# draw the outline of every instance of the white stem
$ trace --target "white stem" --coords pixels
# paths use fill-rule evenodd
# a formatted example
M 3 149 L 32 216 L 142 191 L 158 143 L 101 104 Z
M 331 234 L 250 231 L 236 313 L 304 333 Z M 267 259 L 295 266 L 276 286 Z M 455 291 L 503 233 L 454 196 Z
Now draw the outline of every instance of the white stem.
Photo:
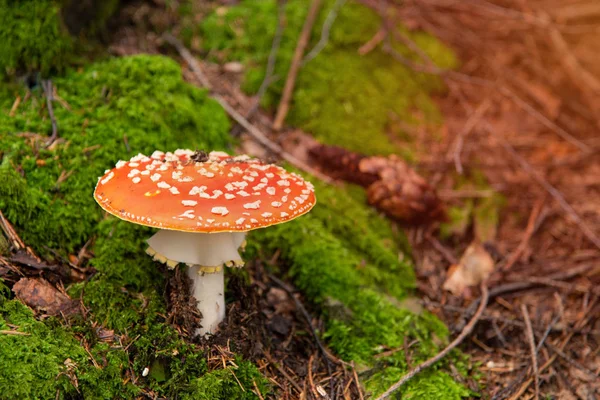
M 197 307 L 202 314 L 201 327 L 196 333 L 202 335 L 216 332 L 218 325 L 225 319 L 224 276 L 222 267 L 218 272 L 210 273 L 201 273 L 198 266 L 192 266 L 188 268 L 188 275 L 193 282 L 191 294 L 198 300 Z
M 242 266 L 243 262 L 237 250 L 244 241 L 245 233 L 241 232 L 233 233 L 229 232 L 208 234 L 204 233 L 195 233 L 167 230 L 160 230 L 147 241 L 150 247 L 148 251 L 155 259 L 173 267 L 178 263 L 188 263 L 188 275 L 193 282 L 191 294 L 199 301 L 197 306 L 202 315 L 202 328 L 195 333 L 202 335 L 216 332 L 219 324 L 225 317 L 224 284 L 223 265 L 233 265 Z

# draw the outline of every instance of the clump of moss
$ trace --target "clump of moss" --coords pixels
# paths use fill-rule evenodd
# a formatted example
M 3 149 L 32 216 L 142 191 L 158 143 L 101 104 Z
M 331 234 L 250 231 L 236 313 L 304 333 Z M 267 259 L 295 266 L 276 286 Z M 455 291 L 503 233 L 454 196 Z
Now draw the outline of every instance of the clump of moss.
M 406 355 L 402 350 L 392 355 L 376 359 L 375 356 L 385 350 L 402 348 L 407 341 L 417 340 L 417 345 L 411 348 L 411 358 L 414 363 L 423 361 L 439 351 L 448 334 L 446 327 L 433 316 L 427 313 L 416 314 L 401 304 L 414 286 L 415 280 L 410 263 L 399 259 L 398 237 L 385 219 L 352 198 L 345 189 L 329 187 L 316 183 L 318 203 L 310 213 L 293 222 L 254 232 L 250 237 L 251 252 L 262 252 L 267 260 L 272 252 L 279 250 L 289 265 L 289 274 L 308 299 L 323 311 L 327 319 L 327 329 L 323 333 L 332 349 L 345 360 L 358 362 L 365 387 L 373 394 L 380 393 L 407 372 Z M 444 370 L 442 361 L 437 367 L 417 378 L 402 393 L 408 398 L 433 398 L 456 399 L 470 395 L 469 391 L 450 377 Z M 461 358 L 457 352 L 452 359 L 457 363 Z
M 94 64 L 82 72 L 72 72 L 65 77 L 56 79 L 54 83 L 63 102 L 55 102 L 54 107 L 61 143 L 52 149 L 43 149 L 44 141 L 52 130 L 41 89 L 34 89 L 29 100 L 21 104 L 12 118 L 9 113 L 16 96 L 25 97 L 25 89 L 3 87 L 0 91 L 0 152 L 4 155 L 0 169 L 0 206 L 9 219 L 19 228 L 24 240 L 45 256 L 50 256 L 48 248 L 70 253 L 87 241 L 102 218 L 102 212 L 91 197 L 98 176 L 120 159 L 127 159 L 138 152 L 150 153 L 156 149 L 170 150 L 180 147 L 218 149 L 225 149 L 230 143 L 228 135 L 229 122 L 221 107 L 207 96 L 206 92 L 183 82 L 179 65 L 165 57 L 137 56 Z
M 423 113 L 425 120 L 434 123 L 440 121 L 440 114 L 428 95 L 429 91 L 442 89 L 441 81 L 429 75 L 415 73 L 378 48 L 361 57 L 356 51 L 381 28 L 381 20 L 371 9 L 354 2 L 349 2 L 341 8 L 331 29 L 328 43 L 318 56 L 302 67 L 298 76 L 288 122 L 309 132 L 325 143 L 334 144 L 342 143 L 349 149 L 369 154 L 407 153 L 385 132 L 392 119 L 400 119 L 409 124 L 419 122 L 412 112 Z M 273 0 L 259 2 L 247 0 L 235 6 L 211 15 L 200 25 L 205 49 L 220 55 L 222 60 L 242 60 L 247 66 L 244 87 L 250 94 L 257 91 L 264 77 L 266 63 L 277 26 L 277 2 Z M 273 83 L 263 102 L 267 108 L 277 104 L 308 7 L 307 0 L 291 0 L 286 3 L 285 28 L 277 58 L 275 72 L 279 79 Z M 402 32 L 414 40 L 441 68 L 455 66 L 456 60 L 451 52 L 435 39 L 425 34 Z M 311 48 L 320 38 L 322 25 L 335 1 L 327 1 L 312 32 Z M 408 57 L 415 57 L 407 49 L 397 44 L 397 50 Z
M 60 15 L 60 6 L 58 2 L 53 0 L 26 0 L 20 1 L 0 0 L 0 58 L 0 77 L 8 73 L 38 71 L 45 75 L 52 70 L 62 70 L 66 64 L 66 59 L 73 47 L 73 41 L 62 22 Z
M 203 91 L 183 82 L 179 66 L 169 59 L 157 56 L 136 56 L 97 63 L 80 72 L 73 71 L 55 81 L 61 101 L 54 103 L 61 141 L 46 150 L 43 145 L 51 129 L 42 91 L 32 90 L 11 117 L 9 113 L 16 96 L 26 97 L 26 89 L 12 86 L 0 88 L 0 207 L 26 242 L 46 258 L 71 254 L 93 236 L 97 238 L 91 249 L 95 256 L 89 263 L 98 271 L 89 281 L 72 285 L 67 289 L 73 298 L 82 298 L 87 310 L 86 318 L 76 316 L 67 327 L 52 319 L 39 323 L 27 308 L 15 300 L 8 300 L 9 291 L 0 283 L 0 330 L 10 323 L 29 333 L 31 337 L 0 335 L 0 398 L 54 398 L 58 392 L 61 398 L 134 398 L 144 392 L 170 398 L 199 394 L 202 377 L 217 383 L 224 398 L 239 389 L 238 381 L 218 371 L 208 371 L 204 353 L 197 346 L 186 343 L 164 319 L 166 308 L 163 298 L 165 283 L 163 275 L 144 252 L 143 240 L 150 235 L 150 229 L 105 217 L 91 196 L 98 176 L 120 159 L 127 159 L 139 152 L 150 153 L 156 149 L 172 150 L 176 148 L 225 149 L 231 144 L 228 119 L 220 106 Z M 239 359 L 240 372 L 235 373 L 250 394 L 255 381 L 264 396 L 268 393 L 268 382 L 251 363 Z M 96 330 L 114 330 L 115 340 L 107 342 L 101 341 Z M 151 369 L 147 377 L 141 375 L 145 368 Z

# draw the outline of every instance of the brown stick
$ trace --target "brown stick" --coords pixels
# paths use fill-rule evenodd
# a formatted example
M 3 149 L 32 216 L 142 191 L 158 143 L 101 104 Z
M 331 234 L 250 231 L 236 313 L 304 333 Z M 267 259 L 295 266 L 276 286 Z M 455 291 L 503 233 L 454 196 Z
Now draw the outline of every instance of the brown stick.
M 530 349 L 533 368 L 534 379 L 535 385 L 535 399 L 538 400 L 539 398 L 539 376 L 538 361 L 535 341 L 531 322 L 527 308 L 525 304 L 521 304 L 521 310 L 525 324 L 527 337 L 530 345 Z
M 539 200 L 534 206 L 531 212 L 526 228 L 525 232 L 521 241 L 516 250 L 513 252 L 503 268 L 503 270 L 507 270 L 511 268 L 520 258 L 522 254 L 525 250 L 529 241 L 534 233 L 537 221 L 543 206 L 543 200 Z
M 289 109 L 289 103 L 291 99 L 296 79 L 304 52 L 309 40 L 311 31 L 317 16 L 322 0 L 313 0 L 305 21 L 302 31 L 300 35 L 286 80 L 282 95 L 274 122 L 273 129 L 277 131 L 281 129 Z
M 277 144 L 272 141 L 255 126 L 233 108 L 222 96 L 213 93 L 212 97 L 222 106 L 229 116 L 242 126 L 253 139 L 294 166 L 311 174 L 324 182 L 331 184 L 335 182 L 329 177 L 312 168 L 307 164 L 286 152 Z M 163 36 L 165 41 L 173 45 L 189 66 L 196 77 L 203 87 L 211 90 L 212 86 L 202 71 L 200 64 L 178 39 L 168 33 Z
M 45 146 L 47 148 L 51 146 L 58 137 L 58 127 L 57 122 L 55 117 L 52 103 L 54 99 L 53 96 L 53 91 L 54 93 L 52 82 L 51 80 L 42 81 L 42 87 L 45 93 L 47 102 L 47 108 L 51 121 L 52 129 L 52 133 L 47 142 Z
M 481 302 L 477 311 L 469 323 L 464 328 L 461 332 L 449 345 L 436 355 L 422 363 L 410 371 L 383 393 L 375 400 L 381 400 L 385 399 L 407 382 L 422 371 L 428 368 L 442 359 L 453 349 L 463 342 L 466 337 L 470 335 L 486 307 L 488 302 L 489 294 L 487 286 L 484 281 L 481 285 L 482 296 L 481 294 Z

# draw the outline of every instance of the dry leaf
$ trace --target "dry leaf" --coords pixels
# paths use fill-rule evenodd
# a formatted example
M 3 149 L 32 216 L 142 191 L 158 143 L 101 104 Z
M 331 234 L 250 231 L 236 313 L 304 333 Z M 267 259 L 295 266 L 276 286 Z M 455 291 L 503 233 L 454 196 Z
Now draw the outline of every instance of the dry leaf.
M 494 269 L 494 262 L 491 256 L 480 243 L 472 243 L 466 250 L 457 265 L 452 265 L 448 272 L 448 276 L 443 285 L 443 289 L 447 290 L 458 296 L 462 294 L 466 288 L 478 285 L 489 277 Z
M 68 315 L 77 312 L 77 302 L 64 293 L 57 289 L 44 279 L 39 279 L 23 278 L 14 284 L 12 290 L 19 299 L 29 306 L 39 311 L 45 312 L 49 315 L 57 315 L 62 312 L 63 314 Z

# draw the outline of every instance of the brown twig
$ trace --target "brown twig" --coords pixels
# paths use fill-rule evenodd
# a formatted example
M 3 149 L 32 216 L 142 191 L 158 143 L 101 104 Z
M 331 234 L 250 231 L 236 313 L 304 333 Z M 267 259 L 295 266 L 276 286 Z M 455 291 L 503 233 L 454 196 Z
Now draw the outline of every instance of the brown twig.
M 487 131 L 496 138 L 497 138 L 500 144 L 522 168 L 526 172 L 541 186 L 557 201 L 560 206 L 571 218 L 590 242 L 600 249 L 600 239 L 587 225 L 579 215 L 566 200 L 560 191 L 553 186 L 546 180 L 521 156 L 517 152 L 506 140 L 496 133 L 494 129 L 489 123 L 485 122 L 484 125 Z
M 29 336 L 32 334 L 25 332 L 9 330 L 0 330 L 0 334 L 8 335 L 25 336 Z
M 11 224 L 5 217 L 0 209 L 0 227 L 3 231 L 6 236 L 9 240 L 14 250 L 18 250 L 26 248 L 25 244 L 15 231 Z
M 535 341 L 533 330 L 531 322 L 527 308 L 525 304 L 521 304 L 521 310 L 526 327 L 525 331 L 529 342 L 532 362 L 534 378 L 535 386 L 535 399 L 538 400 L 539 398 L 539 379 L 538 360 Z
M 456 170 L 461 176 L 464 172 L 461 160 L 461 154 L 466 136 L 470 134 L 471 132 L 480 121 L 488 109 L 491 103 L 487 97 L 477 108 L 473 114 L 469 118 L 462 129 L 457 136 L 453 149 L 451 156 L 454 162 Z
M 440 353 L 420 364 L 405 375 L 376 399 L 377 400 L 382 400 L 390 396 L 394 392 L 411 379 L 422 371 L 428 368 L 442 359 L 453 349 L 463 342 L 466 337 L 470 335 L 486 307 L 488 302 L 489 294 L 487 286 L 484 281 L 481 285 L 481 301 L 477 311 L 469 323 L 464 328 L 458 336 L 445 348 Z
M 298 392 L 298 393 L 302 393 L 303 391 L 299 384 L 280 366 L 278 362 L 277 362 L 271 357 L 269 353 L 265 352 L 264 354 L 270 364 L 272 365 L 287 379 Z
M 330 356 L 329 352 L 325 348 L 322 343 L 312 324 L 312 319 L 310 315 L 303 305 L 296 297 L 292 289 L 287 284 L 271 274 L 268 274 L 269 279 L 270 279 L 283 289 L 290 297 L 294 302 L 298 310 L 302 313 L 305 318 L 313 336 L 315 341 L 325 360 L 329 371 L 330 369 L 330 362 L 332 361 L 336 362 Z
M 357 372 L 354 363 L 354 361 L 352 361 L 351 364 L 354 381 L 357 388 L 357 390 L 359 394 L 359 398 L 360 400 L 364 400 L 364 396 L 362 392 L 362 387 L 361 387 Z
M 374 36 L 362 45 L 358 50 L 358 54 L 362 56 L 366 55 L 377 47 L 385 38 L 387 34 L 384 29 L 381 29 L 376 32 Z
M 300 67 L 300 63 L 309 40 L 311 31 L 319 11 L 322 0 L 312 0 L 311 6 L 309 10 L 296 47 L 289 71 L 286 80 L 283 91 L 273 125 L 273 129 L 277 131 L 281 129 L 289 109 L 289 103 L 292 96 L 296 78 Z
M 212 97 L 221 105 L 228 115 L 244 128 L 252 138 L 269 150 L 278 155 L 287 162 L 327 183 L 333 184 L 334 182 L 331 178 L 321 173 L 285 151 L 278 145 L 272 141 L 263 133 L 230 105 L 222 96 L 213 93 Z M 212 86 L 202 71 L 200 64 L 178 39 L 169 34 L 165 34 L 163 39 L 174 46 L 189 66 L 201 85 L 210 90 Z
M 276 80 L 274 74 L 275 65 L 285 25 L 285 7 L 287 0 L 278 2 L 278 17 L 277 28 L 272 43 L 271 49 L 269 54 L 264 78 L 259 88 L 254 102 L 247 113 L 245 118 L 250 119 L 255 114 L 259 107 L 262 98 L 271 84 Z
M 324 49 L 328 42 L 331 29 L 337 17 L 338 13 L 341 8 L 346 2 L 348 0 L 336 0 L 335 4 L 333 5 L 324 22 L 321 30 L 321 34 L 320 38 L 318 42 L 308 54 L 302 59 L 301 66 L 305 65 L 312 60 Z
M 542 199 L 537 201 L 533 207 L 526 226 L 525 232 L 517 248 L 511 255 L 502 269 L 507 270 L 509 269 L 518 261 L 525 250 L 535 230 L 537 223 L 538 218 L 542 209 L 544 203 Z
M 57 122 L 55 117 L 52 103 L 54 99 L 53 96 L 53 86 L 52 81 L 48 79 L 49 80 L 42 80 L 41 84 L 43 89 L 45 93 L 48 112 L 51 120 L 52 129 L 52 133 L 47 142 L 45 146 L 47 148 L 51 146 L 58 137 L 58 127 Z

